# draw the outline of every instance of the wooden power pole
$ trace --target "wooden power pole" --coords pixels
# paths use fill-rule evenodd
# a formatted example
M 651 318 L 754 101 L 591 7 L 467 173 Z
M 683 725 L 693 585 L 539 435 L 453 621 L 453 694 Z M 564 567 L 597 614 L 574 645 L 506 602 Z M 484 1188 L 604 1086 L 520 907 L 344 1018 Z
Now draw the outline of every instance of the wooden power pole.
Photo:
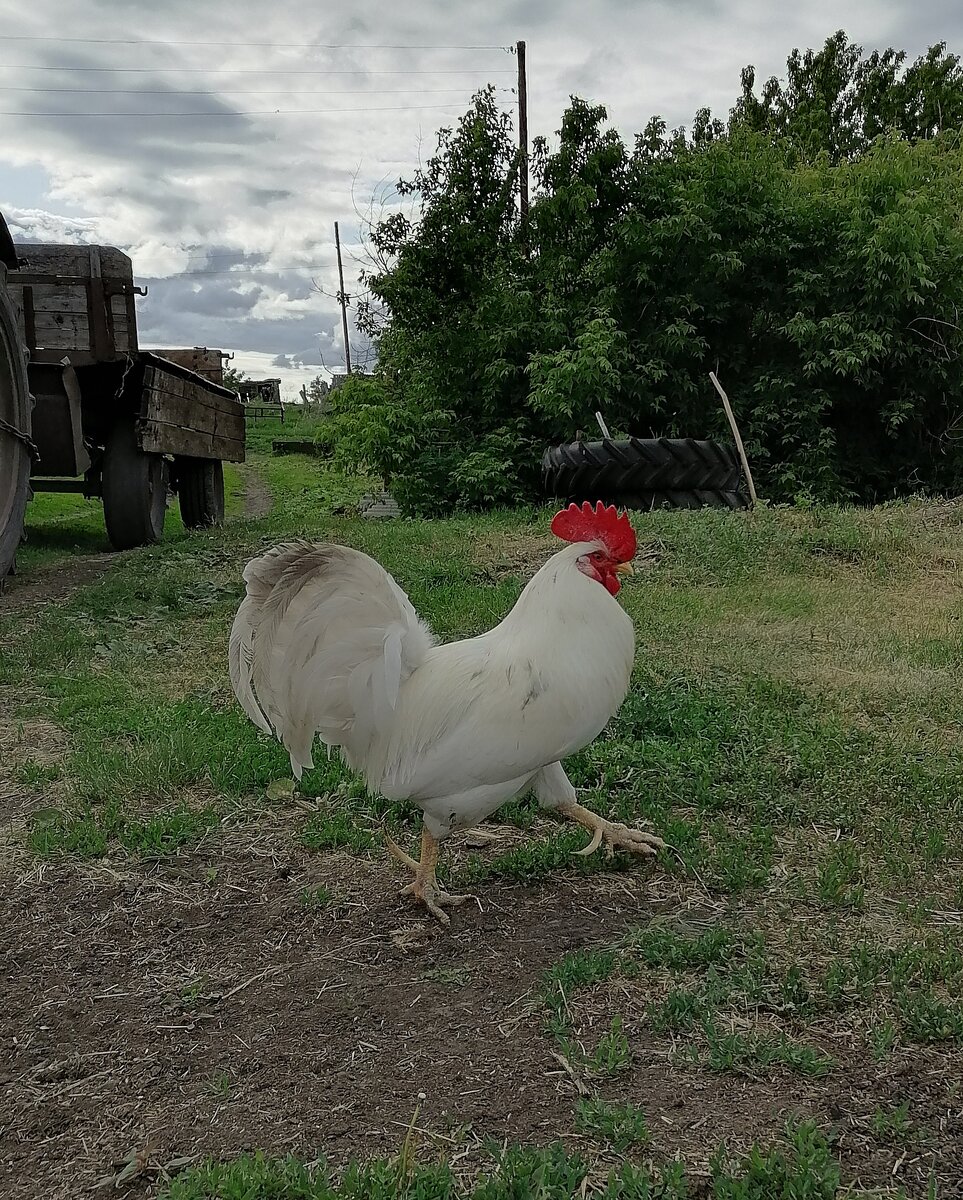
M 529 179 L 528 134 L 527 78 L 526 69 L 526 42 L 521 40 L 516 43 L 518 66 L 519 141 L 519 155 L 520 216 L 523 224 L 527 221 L 529 207 Z
M 347 312 L 348 298 L 345 294 L 339 228 L 337 220 L 334 225 L 339 276 L 339 287 L 338 300 L 341 305 L 346 372 L 349 376 L 351 372 L 351 364 Z

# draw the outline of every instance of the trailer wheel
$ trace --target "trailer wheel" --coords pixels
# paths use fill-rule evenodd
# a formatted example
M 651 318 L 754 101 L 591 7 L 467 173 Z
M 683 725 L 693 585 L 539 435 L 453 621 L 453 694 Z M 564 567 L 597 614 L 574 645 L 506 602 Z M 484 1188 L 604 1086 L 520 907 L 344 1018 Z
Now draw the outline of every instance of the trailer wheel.
M 180 510 L 184 525 L 189 528 L 219 526 L 223 524 L 225 507 L 223 465 L 220 460 L 203 459 L 178 456 L 175 460 Z
M 27 377 L 25 353 L 19 333 L 17 312 L 5 287 L 6 268 L 0 264 L 0 583 L 13 566 L 15 555 L 22 536 L 25 507 L 30 494 L 29 485 L 31 462 L 29 439 L 31 399 Z M 0 235 L 6 234 L 6 226 L 0 217 Z
M 168 487 L 167 465 L 161 455 L 141 451 L 137 445 L 134 419 L 128 418 L 118 422 L 110 433 L 105 450 L 102 471 L 102 486 L 105 520 L 109 539 L 117 550 L 158 542 L 163 534 Z

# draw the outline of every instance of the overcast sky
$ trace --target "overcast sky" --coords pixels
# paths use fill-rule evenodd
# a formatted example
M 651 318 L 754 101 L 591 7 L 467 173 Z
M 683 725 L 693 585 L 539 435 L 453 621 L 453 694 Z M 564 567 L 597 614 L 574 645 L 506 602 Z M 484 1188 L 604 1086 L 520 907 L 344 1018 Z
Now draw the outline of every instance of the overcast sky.
M 816 0 L 785 6 L 772 0 L 358 0 L 346 5 L 254 0 L 72 0 L 0 0 L 0 206 L 17 240 L 86 241 L 116 245 L 132 255 L 136 277 L 150 292 L 138 305 L 142 345 L 223 347 L 249 375 L 282 375 L 288 395 L 325 366 L 341 370 L 342 354 L 332 222 L 341 221 L 348 292 L 357 292 L 359 211 L 433 149 L 437 128 L 455 121 L 479 86 L 495 84 L 505 108 L 515 111 L 515 56 L 505 50 L 522 37 L 528 44 L 530 134 L 553 135 L 570 94 L 606 104 L 612 122 L 628 140 L 657 112 L 674 128 L 706 104 L 724 118 L 737 93 L 742 65 L 754 63 L 759 80 L 782 72 L 791 48 L 817 47 L 841 26 L 867 50 L 896 45 L 914 57 L 937 40 L 963 49 L 963 6 L 956 0 Z

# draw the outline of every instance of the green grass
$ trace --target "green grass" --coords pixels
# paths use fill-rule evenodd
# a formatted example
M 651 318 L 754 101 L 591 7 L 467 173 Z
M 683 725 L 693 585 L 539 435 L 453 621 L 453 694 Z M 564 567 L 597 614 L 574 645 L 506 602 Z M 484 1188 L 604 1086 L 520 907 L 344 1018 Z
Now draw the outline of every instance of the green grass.
M 446 1165 L 410 1163 L 403 1159 L 354 1162 L 336 1179 L 321 1164 L 310 1165 L 296 1158 L 274 1159 L 258 1154 L 227 1162 L 188 1167 L 161 1192 L 161 1200 L 568 1200 L 582 1193 L 588 1174 L 587 1164 L 558 1144 L 545 1148 L 492 1148 L 493 1166 L 474 1183 L 461 1183 Z M 810 1123 L 789 1130 L 784 1141 L 769 1147 L 755 1147 L 745 1156 L 732 1156 L 722 1147 L 711 1160 L 708 1181 L 698 1175 L 688 1180 L 683 1164 L 671 1161 L 660 1167 L 636 1165 L 623 1159 L 596 1180 L 589 1194 L 603 1200 L 684 1200 L 695 1195 L 710 1194 L 718 1200 L 774 1200 L 778 1197 L 812 1200 L 835 1200 L 840 1184 L 840 1168 L 824 1135 Z M 614 1110 L 604 1106 L 582 1106 L 579 1117 L 582 1126 L 607 1137 L 614 1136 L 623 1150 L 645 1142 L 645 1120 L 634 1110 Z M 698 1191 L 707 1181 L 709 1192 Z
M 910 1117 L 910 1104 L 908 1100 L 896 1105 L 887 1107 L 877 1106 L 870 1119 L 870 1127 L 874 1135 L 882 1141 L 899 1142 L 904 1142 L 912 1136 L 913 1126 Z
M 298 898 L 302 907 L 308 910 L 316 911 L 326 909 L 332 902 L 334 897 L 331 891 L 323 885 L 302 888 Z
M 813 1033 L 832 1021 L 848 1029 L 848 1040 L 878 1060 L 897 1046 L 963 1046 L 963 1007 L 956 998 L 963 990 L 963 954 L 952 932 L 918 934 L 902 944 L 856 939 L 835 946 L 803 946 L 789 929 L 716 925 L 699 932 L 666 924 L 628 930 L 616 944 L 568 952 L 543 974 L 539 997 L 548 1017 L 546 1033 L 554 1039 L 571 1065 L 586 1075 L 600 1076 L 621 1070 L 631 1061 L 631 1044 L 624 1033 L 614 996 L 628 997 L 633 1010 L 645 1009 L 645 1027 L 665 1044 L 670 1055 L 713 1072 L 772 1076 L 783 1072 L 820 1079 L 836 1070 L 835 1055 L 812 1041 Z M 591 1050 L 585 1048 L 586 1028 L 608 1018 L 612 1025 Z
M 69 493 L 37 492 L 27 506 L 25 522 L 26 540 L 17 553 L 18 570 L 27 576 L 41 566 L 78 555 L 94 555 L 112 550 L 104 525 L 103 508 L 99 499 L 86 499 L 79 494 Z M 243 506 L 244 470 L 233 463 L 224 463 L 225 513 L 229 519 L 239 515 Z M 164 536 L 167 543 L 176 543 L 190 536 L 182 524 L 176 499 L 169 507 L 166 515 Z
M 719 1073 L 734 1072 L 752 1073 L 773 1068 L 784 1068 L 796 1074 L 819 1077 L 829 1074 L 835 1065 L 832 1057 L 821 1053 L 810 1046 L 800 1044 L 782 1033 L 772 1035 L 725 1030 L 708 1021 L 704 1028 L 706 1047 L 705 1053 L 695 1052 L 694 1060 Z
M 641 546 L 660 555 L 621 594 L 636 627 L 638 651 L 631 694 L 605 733 L 566 764 L 583 802 L 616 819 L 647 824 L 670 843 L 652 877 L 663 916 L 644 922 L 635 906 L 621 935 L 559 956 L 537 983 L 529 1033 L 546 1054 L 558 1047 L 592 1091 L 574 1119 L 580 1131 L 609 1147 L 645 1145 L 645 1120 L 618 1091 L 650 1050 L 685 1076 L 737 1073 L 834 1088 L 846 1072 L 830 1053 L 840 1043 L 870 1062 L 905 1053 L 957 1054 L 963 1043 L 963 953 L 954 934 L 963 905 L 963 518 L 958 506 L 910 502 L 864 511 L 833 509 L 648 514 L 637 519 Z M 349 514 L 370 480 L 342 478 L 315 459 L 266 457 L 257 450 L 251 459 L 276 496 L 271 515 L 211 532 L 174 533 L 163 545 L 126 554 L 103 576 L 50 607 L 0 618 L 0 688 L 16 701 L 15 719 L 42 718 L 63 730 L 66 749 L 55 761 L 24 744 L 10 771 L 45 806 L 26 823 L 24 845 L 37 857 L 184 856 L 222 824 L 275 807 L 294 820 L 290 836 L 312 854 L 384 855 L 382 827 L 412 850 L 417 844 L 418 813 L 366 795 L 360 782 L 321 750 L 294 807 L 287 756 L 238 712 L 225 673 L 226 638 L 241 595 L 243 562 L 276 541 L 297 536 L 337 539 L 373 554 L 396 578 L 440 637 L 465 637 L 488 630 L 509 610 L 526 580 L 553 549 L 547 509 L 370 524 Z M 590 874 L 627 872 L 604 886 L 644 889 L 637 861 L 572 857 L 587 835 L 568 823 L 544 820 L 529 797 L 498 814 L 521 831 L 509 847 L 443 859 L 441 874 L 457 887 L 552 887 L 562 875 L 591 891 Z M 399 1179 L 397 1163 L 373 1164 L 335 1183 L 300 1164 L 253 1159 L 187 1172 L 172 1185 L 173 1200 L 382 1194 L 466 1197 L 473 1193 L 441 1169 L 424 1165 Z M 816 1198 L 836 1168 L 812 1137 L 740 1162 L 716 1161 L 713 1197 L 790 1195 L 794 1170 Z M 35 512 L 34 566 L 92 543 L 100 513 L 69 497 Z M 538 1167 L 562 1197 L 573 1161 L 544 1152 Z M 882 1142 L 900 1138 L 900 1115 L 884 1112 L 866 1126 Z M 507 1158 L 478 1197 L 499 1198 L 520 1159 Z M 441 965 L 423 979 L 453 989 L 468 982 L 462 968 Z M 295 892 L 305 910 L 332 903 L 326 887 Z M 682 1195 L 673 1176 L 651 1175 L 667 1196 Z
M 219 816 L 210 806 L 196 810 L 181 806 L 157 812 L 141 820 L 128 815 L 115 803 L 107 802 L 101 805 L 75 805 L 66 810 L 44 809 L 30 816 L 27 846 L 39 857 L 70 855 L 80 858 L 100 858 L 116 843 L 129 852 L 142 858 L 163 858 L 185 845 L 194 843 L 205 833 L 218 824 Z
M 621 820 L 646 821 L 672 844 L 659 866 L 722 897 L 752 896 L 782 878 L 791 897 L 826 913 L 859 914 L 881 893 L 919 897 L 920 906 L 953 909 L 963 895 L 958 866 L 963 852 L 963 691 L 958 686 L 957 651 L 963 642 L 959 517 L 953 509 L 910 503 L 861 512 L 839 509 L 761 511 L 751 517 L 716 512 L 651 514 L 638 522 L 643 549 L 653 545 L 663 557 L 622 592 L 637 629 L 639 650 L 632 692 L 608 731 L 568 763 L 586 802 Z M 333 514 L 369 484 L 334 475 L 315 459 L 255 457 L 277 498 L 269 518 L 216 531 L 177 535 L 161 546 L 130 553 L 102 578 L 28 620 L 1 618 L 0 650 L 0 686 L 33 693 L 27 707 L 63 727 L 70 743 L 63 769 L 70 794 L 61 825 L 32 840 L 37 851 L 91 853 L 121 839 L 125 822 L 156 814 L 176 827 L 186 792 L 193 806 L 223 811 L 257 797 L 291 770 L 280 747 L 259 735 L 233 704 L 223 664 L 227 632 L 242 591 L 239 571 L 245 559 L 281 536 L 335 537 L 373 553 L 398 579 L 441 637 L 464 637 L 490 628 L 509 610 L 523 583 L 551 549 L 544 510 L 434 521 L 369 522 Z M 378 850 L 380 824 L 414 827 L 410 813 L 369 798 L 338 762 L 320 755 L 301 792 L 321 804 L 302 835 L 310 849 Z M 634 869 L 625 859 L 572 858 L 586 835 L 560 822 L 497 855 L 471 856 L 452 872 L 460 886 L 504 878 L 536 883 L 559 872 Z M 507 809 L 508 820 L 531 827 L 536 809 L 529 799 Z
M 645 1114 L 631 1103 L 616 1105 L 599 1099 L 583 1100 L 578 1101 L 576 1112 L 576 1124 L 579 1129 L 602 1141 L 610 1148 L 619 1153 L 623 1153 L 633 1147 L 643 1147 L 649 1144 L 651 1137 Z
M 215 1101 L 223 1103 L 230 1099 L 232 1090 L 232 1082 L 229 1076 L 225 1072 L 220 1072 L 213 1075 L 209 1080 L 206 1089 L 208 1093 Z
M 559 1020 L 563 1015 L 570 997 L 578 990 L 611 978 L 624 966 L 617 950 L 613 949 L 571 951 L 544 974 L 542 984 L 545 1003 Z

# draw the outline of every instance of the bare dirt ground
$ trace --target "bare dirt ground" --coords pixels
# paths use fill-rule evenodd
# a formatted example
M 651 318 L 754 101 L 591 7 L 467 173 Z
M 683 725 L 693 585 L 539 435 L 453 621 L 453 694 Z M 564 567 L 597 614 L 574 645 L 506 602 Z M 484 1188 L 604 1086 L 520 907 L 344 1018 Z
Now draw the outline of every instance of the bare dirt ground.
M 2 602 L 5 611 L 30 607 L 62 599 L 78 588 L 96 580 L 117 560 L 121 552 L 107 550 L 96 554 L 74 555 L 40 567 L 28 573 L 14 575 L 3 581 Z
M 341 1162 L 354 1154 L 396 1153 L 415 1112 L 425 1154 L 456 1155 L 467 1169 L 482 1155 L 479 1137 L 543 1143 L 561 1137 L 578 1146 L 572 1110 L 584 1083 L 554 1053 L 537 995 L 541 973 L 567 951 L 605 941 L 665 910 L 698 905 L 643 869 L 588 880 L 563 877 L 536 889 L 499 883 L 478 889 L 479 906 L 459 909 L 448 933 L 396 896 L 399 875 L 386 861 L 362 861 L 343 854 L 308 855 L 298 847 L 293 814 L 276 813 L 267 826 L 219 834 L 188 856 L 142 867 L 120 859 L 91 866 L 39 864 L 9 847 L 4 857 L 0 946 L 5 994 L 0 1021 L 0 1194 L 12 1200 L 71 1198 L 115 1181 L 129 1163 L 124 1194 L 151 1196 L 162 1174 L 197 1156 L 234 1154 L 256 1148 Z M 837 1149 L 849 1178 L 877 1186 L 892 1182 L 896 1155 L 886 1156 L 863 1135 L 864 1117 L 876 1107 L 908 1098 L 942 1135 L 915 1164 L 895 1163 L 901 1182 L 922 1181 L 935 1160 L 950 1177 L 963 1178 L 963 1115 L 952 1100 L 963 1079 L 959 1062 L 926 1053 L 891 1056 L 881 1068 L 826 1034 L 840 1067 L 831 1082 L 696 1072 L 671 1060 L 664 1044 L 630 1019 L 631 1065 L 600 1091 L 645 1107 L 661 1156 L 684 1155 L 692 1175 L 723 1140 L 736 1147 L 777 1135 L 791 1114 L 811 1114 L 843 1130 Z M 328 884 L 338 901 L 319 912 L 304 907 L 301 893 Z
M 257 472 L 249 467 L 243 467 L 242 471 L 243 483 L 243 510 L 242 515 L 244 519 L 256 519 L 266 516 L 270 512 L 273 502 L 270 490 Z

